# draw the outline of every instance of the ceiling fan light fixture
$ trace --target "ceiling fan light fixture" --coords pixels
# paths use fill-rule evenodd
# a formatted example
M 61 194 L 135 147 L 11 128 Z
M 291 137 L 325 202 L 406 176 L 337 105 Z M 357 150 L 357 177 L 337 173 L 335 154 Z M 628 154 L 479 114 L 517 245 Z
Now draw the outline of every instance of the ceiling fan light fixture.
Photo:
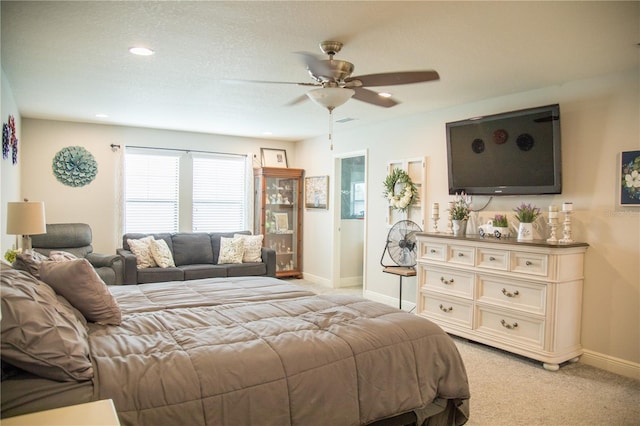
M 331 111 L 347 102 L 355 93 L 354 89 L 334 87 L 325 87 L 308 91 L 306 94 L 310 99 L 319 105 Z
M 389 98 L 393 95 L 391 93 L 385 92 L 382 92 L 378 93 L 378 95 L 384 98 Z

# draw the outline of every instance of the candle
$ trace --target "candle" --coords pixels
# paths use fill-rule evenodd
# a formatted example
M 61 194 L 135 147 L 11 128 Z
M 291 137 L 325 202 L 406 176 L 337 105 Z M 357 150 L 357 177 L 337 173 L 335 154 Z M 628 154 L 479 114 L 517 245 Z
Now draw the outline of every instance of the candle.
M 556 213 L 558 210 L 556 205 L 550 205 L 549 208 L 549 212 L 555 211 Z
M 439 204 L 437 203 L 433 203 L 432 208 L 432 217 L 434 218 L 439 216 Z
M 562 205 L 562 211 L 565 212 L 569 212 L 573 210 L 573 203 L 571 202 L 564 202 Z
M 549 214 L 548 212 L 549 219 L 554 219 L 558 218 L 558 212 L 556 211 L 549 211 Z

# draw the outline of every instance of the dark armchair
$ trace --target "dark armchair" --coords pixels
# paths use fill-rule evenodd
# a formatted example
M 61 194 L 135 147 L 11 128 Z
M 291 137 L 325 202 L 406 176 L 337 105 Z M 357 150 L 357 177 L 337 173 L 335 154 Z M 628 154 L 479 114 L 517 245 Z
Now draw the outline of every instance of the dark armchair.
M 89 224 L 79 223 L 69 223 L 65 224 L 46 224 L 47 231 L 46 234 L 36 235 L 31 236 L 33 250 L 48 256 L 50 252 L 55 250 L 68 252 L 78 257 L 85 258 L 92 264 L 98 274 L 107 285 L 122 284 L 123 278 L 123 261 L 120 255 L 115 254 L 111 255 L 94 253 L 92 245 L 92 232 Z

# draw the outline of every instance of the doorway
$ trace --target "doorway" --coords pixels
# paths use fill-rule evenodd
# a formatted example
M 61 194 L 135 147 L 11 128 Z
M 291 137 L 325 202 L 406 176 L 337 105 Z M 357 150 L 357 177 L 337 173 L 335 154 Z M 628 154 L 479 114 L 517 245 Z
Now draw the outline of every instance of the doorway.
M 336 159 L 336 201 L 337 240 L 338 246 L 336 251 L 338 255 L 334 257 L 334 271 L 338 272 L 334 278 L 334 287 L 346 287 L 363 286 L 366 254 L 366 195 L 367 191 L 366 172 L 366 153 L 360 152 L 343 155 Z

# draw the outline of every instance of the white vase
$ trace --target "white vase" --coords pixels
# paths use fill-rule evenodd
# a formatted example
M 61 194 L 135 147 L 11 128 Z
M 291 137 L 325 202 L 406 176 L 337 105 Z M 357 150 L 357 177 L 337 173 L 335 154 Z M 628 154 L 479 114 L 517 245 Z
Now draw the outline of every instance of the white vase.
M 518 229 L 517 240 L 522 241 L 534 240 L 533 239 L 533 228 L 532 223 L 520 223 Z
M 452 227 L 453 235 L 456 236 L 465 236 L 466 232 L 467 224 L 467 220 L 452 220 Z

